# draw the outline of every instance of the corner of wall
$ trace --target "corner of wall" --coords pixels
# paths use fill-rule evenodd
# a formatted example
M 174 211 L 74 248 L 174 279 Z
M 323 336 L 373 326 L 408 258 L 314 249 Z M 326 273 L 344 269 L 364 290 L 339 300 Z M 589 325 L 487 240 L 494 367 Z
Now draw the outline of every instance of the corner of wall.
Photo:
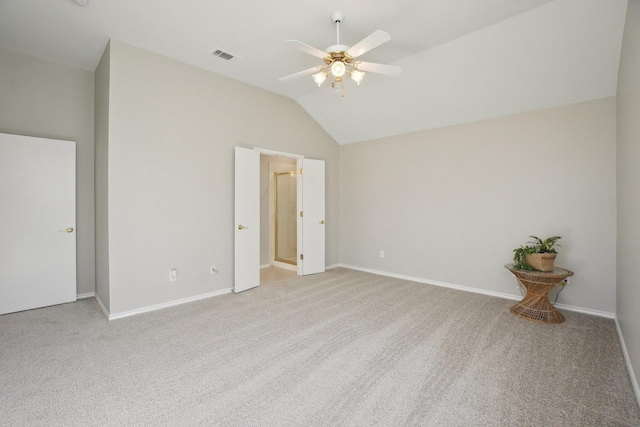
M 95 71 L 95 157 L 94 161 L 95 173 L 95 226 L 96 266 L 95 274 L 96 280 L 96 299 L 105 313 L 109 318 L 110 299 L 109 278 L 109 257 L 108 196 L 108 162 L 109 128 L 110 68 L 110 49 L 111 43 L 109 42 Z

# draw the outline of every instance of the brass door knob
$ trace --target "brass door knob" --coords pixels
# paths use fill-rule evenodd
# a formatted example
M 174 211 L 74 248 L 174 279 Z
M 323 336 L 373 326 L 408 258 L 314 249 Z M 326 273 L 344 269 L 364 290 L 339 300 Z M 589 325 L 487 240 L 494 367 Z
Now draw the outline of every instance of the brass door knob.
M 320 223 L 321 225 L 325 224 L 325 220 L 321 220 Z
M 238 225 L 238 230 L 248 229 L 248 227 L 242 225 Z
M 71 227 L 70 227 L 65 230 L 67 233 L 71 233 L 75 230 Z

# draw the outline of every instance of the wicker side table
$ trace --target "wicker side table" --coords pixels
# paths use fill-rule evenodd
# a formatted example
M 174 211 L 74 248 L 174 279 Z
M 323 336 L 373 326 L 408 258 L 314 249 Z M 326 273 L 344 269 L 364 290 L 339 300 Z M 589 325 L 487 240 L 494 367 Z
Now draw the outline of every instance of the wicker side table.
M 565 321 L 564 317 L 551 303 L 547 297 L 548 292 L 555 286 L 574 274 L 572 271 L 556 267 L 552 272 L 530 271 L 513 269 L 513 264 L 509 264 L 504 266 L 516 277 L 518 281 L 528 291 L 522 300 L 511 307 L 510 312 L 515 315 L 535 322 L 550 324 L 559 324 Z

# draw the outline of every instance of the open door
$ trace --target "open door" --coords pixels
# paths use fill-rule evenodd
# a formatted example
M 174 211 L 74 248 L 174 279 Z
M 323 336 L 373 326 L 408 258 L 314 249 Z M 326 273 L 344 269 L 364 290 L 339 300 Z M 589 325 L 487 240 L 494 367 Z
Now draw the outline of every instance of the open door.
M 325 162 L 321 160 L 305 159 L 298 159 L 298 168 L 303 171 L 298 176 L 298 204 L 299 208 L 298 229 L 298 275 L 307 275 L 325 272 Z
M 260 154 L 257 150 L 235 147 L 235 222 L 234 226 L 235 240 L 234 252 L 235 256 L 234 265 L 234 292 L 238 293 L 251 288 L 259 286 L 260 280 Z

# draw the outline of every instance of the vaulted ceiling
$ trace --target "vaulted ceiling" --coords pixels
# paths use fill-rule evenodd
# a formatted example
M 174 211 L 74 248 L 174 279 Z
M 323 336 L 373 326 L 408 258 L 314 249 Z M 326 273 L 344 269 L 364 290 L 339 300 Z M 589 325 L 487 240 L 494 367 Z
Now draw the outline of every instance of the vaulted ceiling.
M 79 6 L 75 0 L 0 0 L 0 48 L 94 71 L 107 43 L 111 38 L 289 97 L 298 102 L 337 142 L 343 144 L 615 95 L 619 57 L 627 0 L 329 0 L 322 2 L 304 2 L 297 0 L 178 1 L 170 0 L 89 0 L 88 6 Z M 336 28 L 329 15 L 338 9 L 346 16 L 340 27 L 340 43 L 351 46 L 378 28 L 391 34 L 392 40 L 362 55 L 361 60 L 402 66 L 402 75 L 391 77 L 368 73 L 361 87 L 347 79 L 344 98 L 326 83 L 319 89 L 308 76 L 288 83 L 279 83 L 278 78 L 318 65 L 319 59 L 284 46 L 284 40 L 296 39 L 322 50 L 336 43 Z M 227 61 L 210 54 L 218 48 L 243 58 Z

